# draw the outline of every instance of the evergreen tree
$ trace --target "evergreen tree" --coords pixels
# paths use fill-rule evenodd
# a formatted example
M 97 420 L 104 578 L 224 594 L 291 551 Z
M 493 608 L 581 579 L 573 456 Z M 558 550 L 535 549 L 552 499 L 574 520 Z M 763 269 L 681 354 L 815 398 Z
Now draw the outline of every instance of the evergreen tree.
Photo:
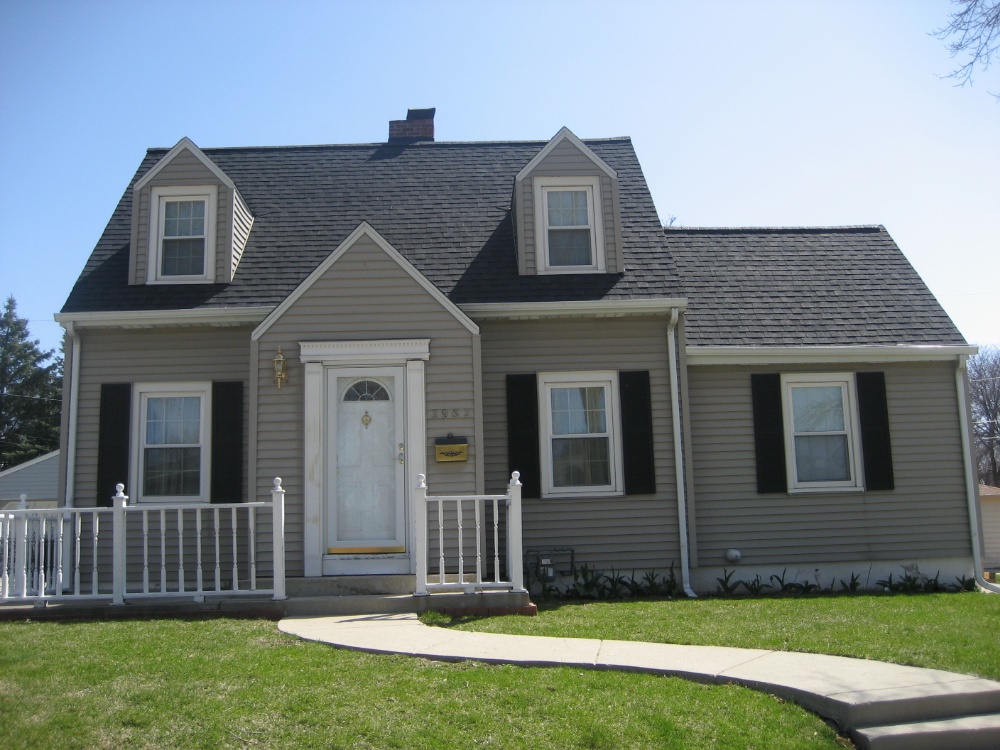
M 29 339 L 27 321 L 17 316 L 15 299 L 11 295 L 5 303 L 0 323 L 0 470 L 4 470 L 59 448 L 62 376 L 62 357 L 54 357 L 54 350 L 46 351 L 39 350 L 39 341 Z

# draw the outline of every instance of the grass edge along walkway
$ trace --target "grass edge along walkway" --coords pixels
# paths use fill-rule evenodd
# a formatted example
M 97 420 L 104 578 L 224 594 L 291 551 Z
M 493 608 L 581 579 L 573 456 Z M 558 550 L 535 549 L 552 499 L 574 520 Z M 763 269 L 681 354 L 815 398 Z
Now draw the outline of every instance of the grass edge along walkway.
M 761 693 L 731 686 L 709 686 L 672 678 L 568 668 L 528 669 L 472 663 L 454 664 L 334 649 L 281 634 L 271 622 L 230 619 L 58 623 L 0 622 L 0 732 L 5 748 L 251 748 L 430 748 L 453 747 L 520 748 L 776 748 L 829 750 L 846 745 L 829 726 L 805 710 Z

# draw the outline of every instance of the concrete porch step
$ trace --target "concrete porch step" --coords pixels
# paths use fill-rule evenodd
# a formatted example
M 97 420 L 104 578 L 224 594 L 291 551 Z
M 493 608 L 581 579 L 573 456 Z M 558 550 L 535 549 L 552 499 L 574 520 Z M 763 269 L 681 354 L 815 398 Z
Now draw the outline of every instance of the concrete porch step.
M 280 603 L 287 616 L 304 617 L 380 614 L 422 613 L 428 611 L 445 611 L 450 613 L 480 615 L 517 613 L 534 615 L 535 609 L 527 593 L 517 593 L 501 591 L 491 591 L 471 594 L 461 593 L 439 593 L 426 596 L 402 595 L 369 594 L 348 596 L 294 596 Z
M 294 598 L 303 597 L 364 596 L 377 595 L 399 595 L 412 594 L 416 587 L 414 575 L 360 575 L 356 576 L 334 576 L 299 578 L 286 578 L 286 595 Z
M 987 714 L 904 724 L 870 727 L 854 730 L 851 735 L 859 750 L 939 750 L 946 748 L 953 750 L 994 750 L 1000 746 L 1000 714 Z

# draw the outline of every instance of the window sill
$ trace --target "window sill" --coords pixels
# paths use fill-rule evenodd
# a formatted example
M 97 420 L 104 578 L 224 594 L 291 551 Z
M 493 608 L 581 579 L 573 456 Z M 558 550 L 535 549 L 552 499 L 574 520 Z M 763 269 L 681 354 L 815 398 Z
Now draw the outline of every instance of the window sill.
M 624 491 L 608 490 L 596 490 L 598 491 L 574 492 L 543 492 L 541 500 L 579 500 L 583 499 L 587 500 L 625 497 Z

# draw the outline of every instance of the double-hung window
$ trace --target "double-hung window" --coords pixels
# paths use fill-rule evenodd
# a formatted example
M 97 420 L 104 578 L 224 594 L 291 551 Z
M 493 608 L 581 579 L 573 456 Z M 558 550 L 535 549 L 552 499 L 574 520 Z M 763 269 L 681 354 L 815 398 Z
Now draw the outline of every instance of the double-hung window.
M 535 182 L 535 200 L 537 212 L 541 219 L 536 239 L 538 250 L 538 267 L 540 273 L 572 273 L 604 271 L 605 267 L 603 232 L 600 211 L 600 183 L 598 177 L 536 177 Z
M 139 500 L 159 502 L 208 501 L 209 491 L 211 383 L 181 383 L 177 384 L 143 384 L 135 387 L 135 427 L 134 476 L 138 477 Z
M 218 189 L 214 186 L 198 187 L 153 187 L 152 195 L 148 281 L 152 283 L 185 283 L 214 280 L 215 246 L 215 221 Z
M 617 376 L 614 372 L 585 372 L 581 373 L 540 373 L 538 377 L 540 416 L 543 445 L 541 453 L 543 497 L 603 496 L 621 494 L 623 490 Z
M 786 465 L 789 490 L 797 491 L 862 488 L 864 482 L 859 471 L 859 435 L 854 378 L 850 375 L 826 374 L 782 375 L 782 384 L 786 451 L 789 458 Z

